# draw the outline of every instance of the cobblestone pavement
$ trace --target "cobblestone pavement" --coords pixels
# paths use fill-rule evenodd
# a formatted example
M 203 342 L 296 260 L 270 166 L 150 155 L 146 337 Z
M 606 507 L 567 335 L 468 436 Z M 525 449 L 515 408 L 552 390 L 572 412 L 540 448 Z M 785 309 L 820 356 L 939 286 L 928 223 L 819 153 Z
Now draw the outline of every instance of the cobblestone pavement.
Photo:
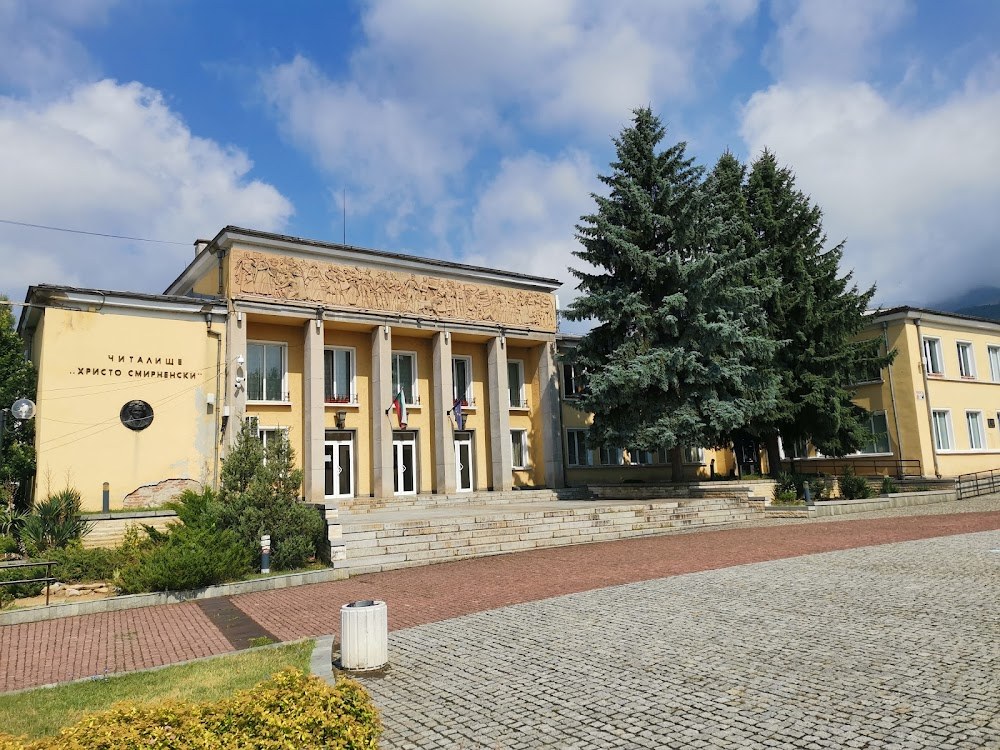
M 1000 748 L 1000 532 L 992 531 L 758 563 L 613 587 L 494 610 L 395 632 L 390 637 L 391 669 L 384 678 L 361 678 L 385 714 L 384 748 L 522 749 L 529 748 L 865 748 L 889 750 Z

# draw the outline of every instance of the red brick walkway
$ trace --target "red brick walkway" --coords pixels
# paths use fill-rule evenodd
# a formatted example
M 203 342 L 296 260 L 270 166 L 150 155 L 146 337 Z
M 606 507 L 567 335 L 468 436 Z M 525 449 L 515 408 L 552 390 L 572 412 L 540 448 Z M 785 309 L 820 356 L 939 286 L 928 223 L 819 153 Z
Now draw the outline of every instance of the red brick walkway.
M 919 516 L 716 530 L 543 550 L 360 576 L 346 580 L 234 597 L 232 602 L 266 629 L 284 640 L 338 632 L 340 607 L 346 601 L 377 598 L 388 602 L 391 630 L 408 627 L 517 603 L 614 585 L 730 566 L 830 551 L 980 531 L 1000 529 L 1000 512 Z M 228 651 L 233 648 L 194 604 L 180 604 L 0 628 L 0 692 L 109 672 L 129 671 Z

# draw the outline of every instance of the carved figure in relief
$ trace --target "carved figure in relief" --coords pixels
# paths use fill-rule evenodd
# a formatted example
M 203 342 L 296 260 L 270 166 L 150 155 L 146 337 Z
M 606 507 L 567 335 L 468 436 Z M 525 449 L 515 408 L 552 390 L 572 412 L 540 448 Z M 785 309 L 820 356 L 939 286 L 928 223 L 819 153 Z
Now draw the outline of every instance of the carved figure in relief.
M 317 263 L 309 263 L 305 265 L 304 275 L 305 298 L 311 301 L 320 302 L 326 301 L 326 292 L 324 288 L 322 272 Z

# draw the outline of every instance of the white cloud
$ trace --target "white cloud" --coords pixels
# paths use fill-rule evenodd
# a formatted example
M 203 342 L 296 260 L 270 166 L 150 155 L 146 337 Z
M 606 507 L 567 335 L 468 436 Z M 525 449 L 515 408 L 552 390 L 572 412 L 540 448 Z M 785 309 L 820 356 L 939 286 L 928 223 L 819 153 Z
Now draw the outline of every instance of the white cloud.
M 118 0 L 0 0 L 0 79 L 0 85 L 5 84 L 17 90 L 32 92 L 41 90 L 66 89 L 72 82 L 84 79 L 93 73 L 95 66 L 87 50 L 73 35 L 74 30 L 105 24 L 109 10 Z
M 764 60 L 777 79 L 789 83 L 820 80 L 856 80 L 865 73 L 878 61 L 879 49 L 876 41 L 897 26 L 909 12 L 907 0 L 840 0 L 803 0 L 794 3 L 789 0 L 782 0 L 772 5 L 772 14 L 778 26 L 774 39 L 764 52 Z
M 880 300 L 886 303 L 928 304 L 969 287 L 1000 278 L 1000 211 L 1000 176 L 994 166 L 1000 162 L 1000 86 L 984 90 L 980 76 L 978 82 L 939 104 L 916 111 L 890 101 L 866 83 L 793 87 L 782 83 L 752 96 L 743 114 L 741 132 L 753 156 L 766 146 L 775 151 L 780 161 L 794 167 L 798 185 L 822 207 L 831 243 L 847 237 L 845 263 L 865 285 L 878 281 Z
M 0 162 L 11 179 L 0 181 L 0 205 L 5 219 L 141 237 L 192 242 L 198 237 L 210 236 L 229 223 L 276 230 L 284 227 L 293 207 L 273 186 L 247 177 L 252 165 L 245 152 L 194 136 L 180 117 L 169 109 L 158 92 L 135 83 L 121 84 L 107 80 L 78 87 L 71 94 L 43 103 L 0 97 Z M 160 292 L 192 257 L 193 247 L 126 242 L 0 225 L 0 264 L 5 270 L 2 291 L 18 298 L 28 284 L 44 282 Z

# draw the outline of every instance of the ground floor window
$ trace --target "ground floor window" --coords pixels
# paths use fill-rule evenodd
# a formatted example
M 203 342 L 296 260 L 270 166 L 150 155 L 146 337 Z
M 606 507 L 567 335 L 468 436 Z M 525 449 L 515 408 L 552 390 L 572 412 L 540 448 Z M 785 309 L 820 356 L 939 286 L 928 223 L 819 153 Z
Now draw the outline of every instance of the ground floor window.
M 886 414 L 885 412 L 875 412 L 870 415 L 867 425 L 871 434 L 871 440 L 859 449 L 859 453 L 865 454 L 878 453 L 890 453 L 891 451 Z
M 264 447 L 264 459 L 266 463 L 267 453 L 274 450 L 279 440 L 283 437 L 287 440 L 288 427 L 268 425 L 261 425 L 257 416 L 248 416 L 246 420 Z
M 592 466 L 592 454 L 586 445 L 586 440 L 587 430 L 581 429 L 569 429 L 567 432 L 567 457 L 568 465 L 573 466 Z
M 983 426 L 983 416 L 981 411 L 967 411 L 966 415 L 970 446 L 971 450 L 982 450 L 985 446 L 985 436 Z
M 683 462 L 689 464 L 704 464 L 704 449 L 695 447 L 684 447 L 683 452 Z
M 512 458 L 512 465 L 513 469 L 526 469 L 528 461 L 527 440 L 527 431 L 522 429 L 511 429 Z
M 935 447 L 938 451 L 951 450 L 953 446 L 951 427 L 950 411 L 946 410 L 934 410 L 932 413 L 933 431 L 934 435 Z

